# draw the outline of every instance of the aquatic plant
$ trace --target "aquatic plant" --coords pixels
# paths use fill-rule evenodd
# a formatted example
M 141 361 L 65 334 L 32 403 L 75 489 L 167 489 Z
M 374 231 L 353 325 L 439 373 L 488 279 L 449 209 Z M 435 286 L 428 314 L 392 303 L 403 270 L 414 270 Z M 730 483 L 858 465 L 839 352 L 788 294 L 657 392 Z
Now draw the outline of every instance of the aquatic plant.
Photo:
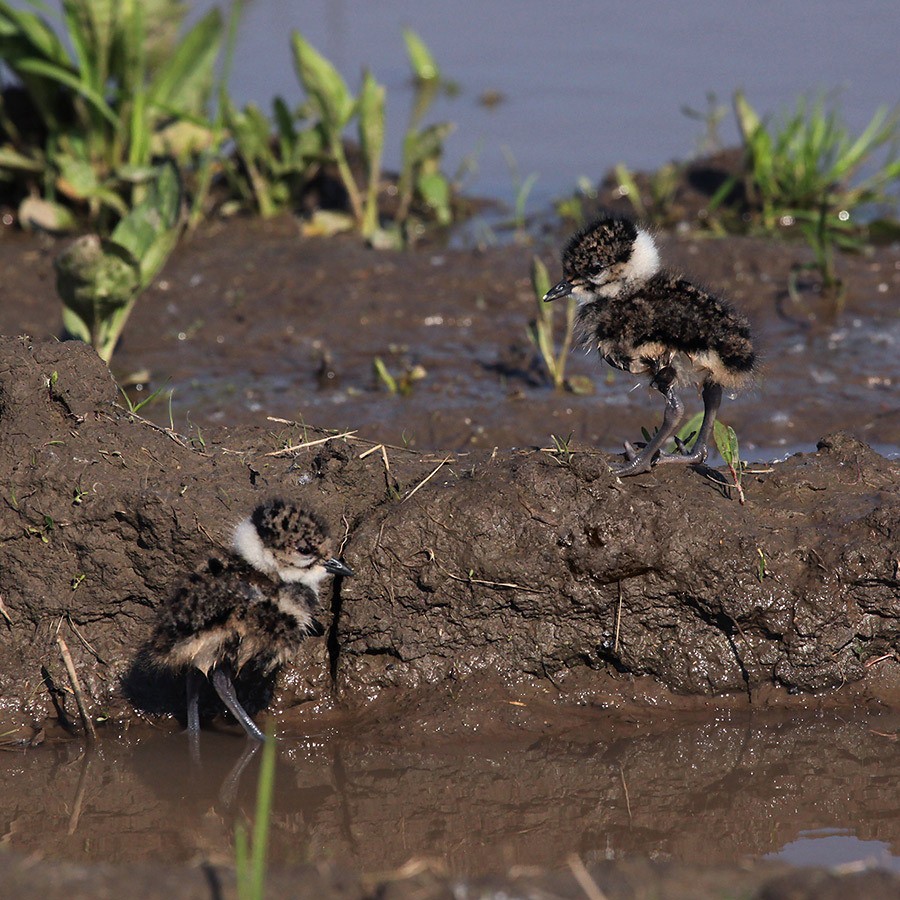
M 252 837 L 248 833 L 246 823 L 236 822 L 234 833 L 235 847 L 235 863 L 238 900 L 264 900 L 268 847 L 275 779 L 276 743 L 271 733 L 263 745 L 258 781 Z
M 226 96 L 224 103 L 224 121 L 235 147 L 234 158 L 224 161 L 223 172 L 234 196 L 245 203 L 254 205 L 261 216 L 267 218 L 282 212 L 298 202 L 304 189 L 320 170 L 324 148 L 320 131 L 310 127 L 300 127 L 300 115 L 291 111 L 281 96 L 274 99 L 271 121 L 255 104 L 249 104 L 239 111 Z
M 852 137 L 834 105 L 829 106 L 821 96 L 811 104 L 803 97 L 798 100 L 795 111 L 774 124 L 758 115 L 740 90 L 734 94 L 734 108 L 744 151 L 742 179 L 750 212 L 768 232 L 796 221 L 816 221 L 824 210 L 829 228 L 833 228 L 837 245 L 847 230 L 845 224 L 861 207 L 890 201 L 886 189 L 900 177 L 900 161 L 894 152 L 900 134 L 897 111 L 890 113 L 884 108 L 878 109 L 860 136 Z M 872 158 L 877 151 L 889 149 L 888 155 L 881 165 L 874 165 Z M 872 166 L 871 175 L 854 181 L 862 168 Z
M 740 90 L 734 96 L 735 113 L 741 133 L 744 155 L 742 178 L 747 209 L 751 219 L 769 233 L 796 225 L 814 252 L 813 262 L 793 267 L 789 283 L 790 295 L 798 300 L 798 273 L 811 270 L 819 274 L 823 294 L 830 302 L 832 316 L 841 310 L 845 289 L 836 272 L 835 257 L 837 250 L 860 250 L 864 228 L 855 217 L 862 208 L 897 203 L 887 190 L 900 179 L 900 159 L 895 151 L 900 143 L 900 115 L 880 108 L 860 135 L 852 137 L 834 105 L 829 106 L 821 95 L 811 106 L 805 98 L 799 99 L 795 111 L 773 126 L 755 112 Z M 886 155 L 879 166 L 872 157 L 882 150 Z M 871 173 L 865 178 L 857 177 L 864 168 Z
M 402 231 L 407 225 L 414 199 L 418 199 L 442 224 L 451 221 L 450 183 L 439 169 L 444 140 L 454 126 L 442 122 L 422 130 L 420 123 L 432 101 L 439 76 L 422 40 L 407 30 L 405 37 L 412 68 L 416 77 L 417 91 L 411 122 L 404 140 L 402 166 L 397 185 L 398 205 L 391 232 L 380 227 L 378 202 L 382 178 L 382 156 L 386 123 L 386 91 L 368 70 L 364 70 L 358 95 L 354 96 L 337 70 L 296 31 L 291 41 L 298 76 L 308 95 L 308 105 L 326 157 L 335 166 L 345 191 L 355 227 L 370 241 L 386 246 L 402 244 Z M 361 173 L 356 173 L 350 163 L 343 134 L 355 117 L 356 121 Z
M 636 216 L 643 220 L 665 225 L 670 224 L 678 186 L 686 168 L 684 164 L 669 162 L 647 176 L 647 202 L 645 202 L 640 188 L 635 177 L 624 164 L 618 164 L 614 171 L 619 191 L 629 202 Z
M 53 203 L 61 200 L 85 212 L 94 226 L 104 233 L 140 199 L 152 175 L 148 170 L 155 157 L 170 156 L 183 168 L 213 137 L 205 112 L 222 37 L 222 15 L 214 8 L 178 40 L 174 36 L 185 8 L 175 0 L 63 0 L 61 20 L 55 28 L 44 14 L 47 8 L 36 0 L 25 0 L 35 12 L 15 8 L 11 2 L 0 0 L 0 57 L 20 84 L 28 103 L 28 113 L 15 115 L 0 100 L 0 126 L 4 135 L 0 151 L 0 173 L 22 180 L 25 191 Z
M 137 298 L 160 269 L 176 245 L 182 229 L 180 180 L 174 163 L 164 163 L 152 169 L 152 176 L 142 186 L 143 199 L 124 215 L 108 239 L 92 234 L 81 236 L 53 260 L 57 275 L 57 291 L 63 303 L 63 324 L 70 334 L 92 345 L 103 360 L 108 363 Z
M 415 83 L 415 95 L 409 124 L 403 142 L 401 171 L 397 183 L 398 208 L 394 220 L 406 227 L 412 205 L 416 198 L 429 209 L 439 224 L 446 225 L 452 222 L 452 185 L 441 169 L 444 142 L 455 128 L 455 124 L 447 122 L 438 123 L 422 128 L 421 124 L 444 83 L 439 69 L 430 51 L 418 35 L 409 29 L 404 29 L 403 35 Z
M 543 298 L 552 286 L 546 266 L 539 257 L 533 256 L 530 269 L 530 277 L 536 305 L 536 317 L 529 323 L 528 330 L 529 339 L 537 348 L 555 390 L 562 390 L 566 387 L 565 370 L 566 360 L 573 336 L 576 306 L 576 300 L 571 296 L 567 298 L 565 308 L 565 323 L 562 344 L 558 354 L 555 349 L 554 332 L 554 310 L 552 305 L 544 302 Z

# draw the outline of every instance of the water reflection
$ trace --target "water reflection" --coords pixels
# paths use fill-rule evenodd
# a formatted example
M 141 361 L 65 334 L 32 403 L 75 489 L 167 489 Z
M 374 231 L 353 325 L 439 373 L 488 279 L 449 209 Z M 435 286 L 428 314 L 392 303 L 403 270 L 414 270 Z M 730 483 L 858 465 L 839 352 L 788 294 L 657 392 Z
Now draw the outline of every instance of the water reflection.
M 477 873 L 519 864 L 556 866 L 573 850 L 587 861 L 635 855 L 709 864 L 772 856 L 798 862 L 845 863 L 856 851 L 896 867 L 900 861 L 900 823 L 895 810 L 900 762 L 892 736 L 900 727 L 900 717 L 777 717 L 755 715 L 621 732 L 605 722 L 577 734 L 542 738 L 532 742 L 443 741 L 426 747 L 371 740 L 359 733 L 280 741 L 272 831 L 272 858 L 285 863 L 330 859 L 368 871 L 398 866 L 413 856 L 443 857 L 455 872 Z M 246 741 L 230 735 L 203 733 L 200 766 L 193 763 L 186 735 L 150 735 L 101 743 L 92 753 L 73 743 L 19 753 L 0 753 L 0 846 L 55 857 L 106 861 L 231 859 L 234 821 L 253 812 L 259 757 L 248 756 Z
M 889 846 L 881 841 L 863 841 L 844 829 L 823 829 L 801 833 L 797 840 L 791 841 L 778 851 L 767 855 L 765 859 L 784 862 L 799 866 L 811 866 L 827 861 L 828 865 L 843 868 L 859 868 L 875 866 L 900 873 L 900 858 L 891 854 Z

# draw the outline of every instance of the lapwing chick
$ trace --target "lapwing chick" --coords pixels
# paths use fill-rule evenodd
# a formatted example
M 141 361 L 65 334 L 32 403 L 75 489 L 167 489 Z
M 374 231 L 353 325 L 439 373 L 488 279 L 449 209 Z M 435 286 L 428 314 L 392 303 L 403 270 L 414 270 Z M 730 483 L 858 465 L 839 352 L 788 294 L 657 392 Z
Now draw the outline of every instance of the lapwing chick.
M 601 356 L 613 367 L 636 374 L 649 376 L 650 385 L 665 396 L 665 411 L 661 428 L 639 452 L 626 442 L 626 463 L 613 471 L 620 477 L 648 472 L 655 464 L 673 462 L 692 464 L 705 462 L 724 388 L 738 390 L 750 380 L 756 361 L 749 323 L 724 301 L 660 266 L 658 251 L 651 235 L 626 218 L 608 216 L 600 218 L 571 237 L 562 254 L 563 279 L 545 294 L 544 302 L 571 296 L 577 301 L 577 320 L 585 345 L 596 345 Z M 704 411 L 702 423 L 690 450 L 675 435 L 684 416 L 684 406 L 677 392 L 685 385 L 695 385 L 701 389 Z M 666 453 L 663 448 L 674 439 L 680 453 Z
M 353 571 L 332 555 L 333 545 L 327 526 L 315 512 L 301 505 L 274 498 L 258 506 L 235 530 L 229 559 L 211 559 L 202 570 L 194 573 L 176 590 L 164 608 L 150 643 L 150 655 L 156 665 L 187 677 L 187 720 L 189 733 L 199 732 L 199 691 L 204 675 L 211 682 L 221 700 L 251 738 L 262 741 L 265 737 L 238 700 L 233 679 L 245 669 L 262 679 L 273 674 L 294 656 L 305 636 L 323 634 L 323 627 L 314 619 L 320 582 L 329 574 L 351 576 Z

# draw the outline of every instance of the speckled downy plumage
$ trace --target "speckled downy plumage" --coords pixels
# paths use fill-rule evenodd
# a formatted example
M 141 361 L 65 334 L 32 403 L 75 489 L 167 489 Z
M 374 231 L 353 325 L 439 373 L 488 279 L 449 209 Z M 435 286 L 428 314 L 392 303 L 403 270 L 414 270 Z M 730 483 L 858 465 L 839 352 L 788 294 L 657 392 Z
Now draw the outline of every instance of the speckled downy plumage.
M 595 347 L 610 365 L 631 373 L 649 375 L 651 384 L 667 398 L 664 422 L 655 437 L 638 453 L 626 442 L 626 464 L 615 471 L 621 475 L 640 474 L 660 462 L 698 463 L 705 460 L 724 386 L 732 391 L 745 385 L 754 371 L 756 359 L 749 323 L 723 300 L 661 267 L 652 235 L 624 217 L 602 217 L 575 234 L 566 245 L 562 257 L 564 278 L 544 296 L 545 302 L 570 295 L 578 301 L 577 320 L 584 342 Z M 690 451 L 679 442 L 680 454 L 664 454 L 663 447 L 674 438 L 685 411 L 675 390 L 686 383 L 700 386 L 704 403 L 704 420 Z
M 188 675 L 188 729 L 195 732 L 199 727 L 197 676 L 207 675 L 224 703 L 252 738 L 264 738 L 237 699 L 232 678 L 248 665 L 261 676 L 268 676 L 294 657 L 304 637 L 324 633 L 313 614 L 319 605 L 318 586 L 326 574 L 352 575 L 351 570 L 333 556 L 333 543 L 326 524 L 313 510 L 275 498 L 257 507 L 235 530 L 232 546 L 233 555 L 225 559 L 213 558 L 178 587 L 162 611 L 150 644 L 150 655 L 157 666 Z

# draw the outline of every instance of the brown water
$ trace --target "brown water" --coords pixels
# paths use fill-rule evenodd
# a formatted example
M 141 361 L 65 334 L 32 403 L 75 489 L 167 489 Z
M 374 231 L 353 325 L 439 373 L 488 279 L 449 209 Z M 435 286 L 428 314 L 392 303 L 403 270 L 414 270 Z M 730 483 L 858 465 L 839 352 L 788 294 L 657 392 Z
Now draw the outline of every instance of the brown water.
M 490 873 L 515 865 L 560 866 L 573 850 L 589 861 L 635 855 L 702 864 L 724 864 L 765 857 L 830 866 L 867 858 L 900 873 L 900 824 L 895 796 L 900 767 L 896 738 L 900 715 L 859 713 L 848 716 L 797 714 L 722 715 L 700 721 L 615 726 L 605 716 L 542 738 L 409 740 L 401 735 L 388 743 L 357 728 L 317 734 L 279 736 L 272 837 L 273 860 L 285 863 L 327 859 L 362 871 L 384 871 L 415 857 L 440 858 L 456 874 Z M 93 751 L 74 741 L 0 754 L 0 846 L 55 858 L 119 862 L 230 861 L 234 823 L 253 809 L 260 753 L 248 754 L 248 742 L 233 733 L 202 733 L 199 765 L 192 761 L 186 734 L 145 731 L 102 740 Z

